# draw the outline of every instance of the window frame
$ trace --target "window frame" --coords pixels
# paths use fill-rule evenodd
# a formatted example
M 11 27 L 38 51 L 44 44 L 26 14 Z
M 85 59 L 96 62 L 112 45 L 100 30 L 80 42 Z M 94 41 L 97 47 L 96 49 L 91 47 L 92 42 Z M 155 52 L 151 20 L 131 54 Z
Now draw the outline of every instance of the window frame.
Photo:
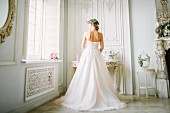
M 29 14 L 30 0 L 26 0 L 25 3 L 25 12 L 24 17 L 25 15 L 24 24 L 24 34 L 23 47 L 22 62 L 25 63 L 42 63 L 40 62 L 45 63 L 58 62 L 62 62 L 63 53 L 62 49 L 63 51 L 63 41 L 62 36 L 61 36 L 63 32 L 61 32 L 62 28 L 61 30 L 62 26 L 60 25 L 64 22 L 60 21 L 62 20 L 61 17 L 62 19 L 61 10 L 61 0 L 58 0 L 58 1 L 60 4 L 58 8 L 59 8 L 59 24 L 58 28 L 59 26 L 58 33 L 59 33 L 58 37 L 59 43 L 58 47 L 59 51 L 58 58 L 59 56 L 60 60 L 50 60 L 50 58 L 48 59 L 42 59 L 46 56 L 42 56 L 44 55 L 44 48 L 45 50 L 43 43 L 44 45 L 44 41 L 43 41 L 41 43 L 41 49 L 40 47 L 41 51 L 40 49 L 41 53 L 41 56 L 40 54 L 41 58 L 40 59 L 34 56 L 30 58 L 28 55 L 28 42 L 29 38 L 28 40 L 29 36 L 28 38 L 29 30 Z M 45 5 L 48 0 L 44 0 L 44 8 L 43 8 L 45 11 Z M 43 38 L 42 39 L 44 40 L 44 33 L 43 34 Z M 44 26 L 44 20 L 43 22 L 43 26 Z M 44 32 L 44 28 L 43 29 L 43 33 Z M 44 14 L 43 15 L 44 17 Z

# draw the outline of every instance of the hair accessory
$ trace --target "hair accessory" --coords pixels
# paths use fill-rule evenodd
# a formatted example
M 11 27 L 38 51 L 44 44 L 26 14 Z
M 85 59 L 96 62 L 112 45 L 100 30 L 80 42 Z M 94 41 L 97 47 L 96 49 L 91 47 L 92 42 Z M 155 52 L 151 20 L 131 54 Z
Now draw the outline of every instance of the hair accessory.
M 89 20 L 85 21 L 88 23 L 86 24 L 90 24 L 90 21 Z
M 99 22 L 95 19 L 91 19 L 86 21 L 88 23 L 86 24 L 98 25 L 99 25 Z

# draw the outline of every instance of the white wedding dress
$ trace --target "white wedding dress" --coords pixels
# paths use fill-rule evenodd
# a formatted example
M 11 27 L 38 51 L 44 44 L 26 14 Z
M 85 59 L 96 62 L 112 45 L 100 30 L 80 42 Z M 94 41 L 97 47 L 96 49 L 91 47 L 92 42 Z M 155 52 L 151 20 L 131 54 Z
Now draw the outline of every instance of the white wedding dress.
M 116 92 L 114 86 L 113 88 L 113 83 L 109 72 L 98 48 L 99 42 L 95 42 L 87 41 L 87 45 L 86 49 L 83 50 L 78 66 L 70 84 L 65 96 L 61 97 L 54 102 L 59 105 L 62 105 L 69 108 L 82 111 L 100 111 L 118 109 L 126 107 L 126 103 L 121 102 L 118 97 L 119 96 Z

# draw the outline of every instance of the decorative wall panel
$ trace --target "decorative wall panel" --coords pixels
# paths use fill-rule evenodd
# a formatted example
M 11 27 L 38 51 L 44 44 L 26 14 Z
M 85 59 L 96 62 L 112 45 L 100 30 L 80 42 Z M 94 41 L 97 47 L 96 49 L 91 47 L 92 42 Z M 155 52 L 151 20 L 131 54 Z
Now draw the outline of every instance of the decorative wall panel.
M 55 67 L 53 66 L 46 66 L 44 67 L 35 67 L 27 68 L 26 71 L 26 77 L 25 94 L 25 99 L 26 101 L 36 97 L 42 95 L 55 89 Z
M 122 23 L 122 0 L 104 0 L 102 3 L 102 10 L 103 8 L 102 13 L 102 29 L 104 37 L 106 44 L 111 45 L 121 45 L 122 43 L 121 44 L 122 36 L 122 31 L 123 33 L 121 25 Z

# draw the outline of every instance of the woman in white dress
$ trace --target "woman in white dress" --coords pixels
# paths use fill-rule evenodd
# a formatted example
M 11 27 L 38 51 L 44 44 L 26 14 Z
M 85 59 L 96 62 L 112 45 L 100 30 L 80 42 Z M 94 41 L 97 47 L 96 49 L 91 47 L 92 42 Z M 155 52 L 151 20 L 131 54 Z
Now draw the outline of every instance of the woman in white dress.
M 116 88 L 114 88 L 112 80 L 110 74 L 102 57 L 101 53 L 104 48 L 104 44 L 103 37 L 102 33 L 98 32 L 99 26 L 98 28 L 99 23 L 96 19 L 92 19 L 86 22 L 89 24 L 89 31 L 85 33 L 84 34 L 82 44 L 83 51 L 77 68 L 75 73 L 70 84 L 66 93 L 65 96 L 61 97 L 54 102 L 59 105 L 62 105 L 69 108 L 82 111 L 102 111 L 107 110 L 120 109 L 126 107 L 126 103 L 120 101 L 120 98 L 117 97 L 119 96 L 116 92 Z M 100 45 L 100 48 L 97 47 Z

